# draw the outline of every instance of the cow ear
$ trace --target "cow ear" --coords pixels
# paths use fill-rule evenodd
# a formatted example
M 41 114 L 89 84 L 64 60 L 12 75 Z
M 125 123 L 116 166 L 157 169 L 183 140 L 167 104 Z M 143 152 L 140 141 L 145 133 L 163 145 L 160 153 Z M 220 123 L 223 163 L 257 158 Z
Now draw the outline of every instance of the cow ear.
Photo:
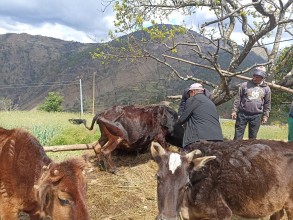
M 192 161 L 194 156 L 196 155 L 200 155 L 202 152 L 200 150 L 196 149 L 197 150 L 194 150 L 191 152 L 185 155 L 185 156 L 190 164 L 191 160 Z
M 204 156 L 206 157 L 201 157 L 197 158 L 192 161 L 194 165 L 193 170 L 196 171 L 203 167 L 207 162 L 216 158 L 216 156 Z
M 166 154 L 166 152 L 164 148 L 157 142 L 154 142 L 154 140 L 151 144 L 151 153 L 153 158 L 160 157 Z

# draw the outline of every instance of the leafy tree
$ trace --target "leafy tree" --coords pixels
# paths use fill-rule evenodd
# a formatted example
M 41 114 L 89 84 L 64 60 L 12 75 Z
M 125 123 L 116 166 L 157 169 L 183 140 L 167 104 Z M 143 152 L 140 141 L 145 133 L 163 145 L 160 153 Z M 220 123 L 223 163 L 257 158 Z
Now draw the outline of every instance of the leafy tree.
M 49 92 L 48 95 L 45 100 L 38 108 L 38 110 L 50 112 L 59 112 L 63 111 L 63 110 L 62 106 L 61 106 L 64 99 L 58 92 Z
M 271 118 L 284 122 L 286 122 L 288 117 L 289 105 L 290 105 L 293 98 L 293 94 L 287 92 L 277 91 L 276 89 L 272 89 L 272 111 Z M 289 84 L 293 79 L 292 74 L 283 76 L 285 75 L 283 74 L 292 71 L 293 65 L 293 46 L 283 49 L 278 57 L 276 64 L 275 75 L 278 80 L 281 81 L 283 80 Z M 293 88 L 293 86 L 290 87 Z M 285 78 L 287 77 L 288 79 Z
M 292 6 L 293 0 L 251 0 L 251 2 L 239 0 L 133 0 L 109 1 L 105 0 L 108 4 L 113 3 L 116 15 L 115 28 L 109 34 L 113 41 L 108 44 L 104 44 L 103 50 L 98 50 L 93 54 L 94 58 L 101 59 L 103 63 L 114 59 L 135 61 L 141 59 L 152 59 L 168 68 L 171 74 L 175 74 L 180 80 L 191 80 L 205 84 L 213 88 L 213 101 L 218 105 L 229 101 L 237 94 L 238 86 L 231 80 L 237 78 L 247 80 L 251 78 L 244 75 L 257 66 L 265 66 L 268 73 L 268 78 L 269 84 L 272 88 L 293 93 L 291 87 L 293 82 L 281 79 L 275 75 L 276 71 L 275 63 L 280 47 L 280 43 L 283 39 L 285 33 L 290 37 L 292 33 Z M 173 26 L 164 24 L 176 13 L 184 15 L 186 19 L 191 19 L 201 10 L 206 10 L 209 14 L 210 19 L 196 22 L 201 22 L 196 33 L 186 26 Z M 266 54 L 266 61 L 262 63 L 254 63 L 247 67 L 242 65 L 250 52 L 257 48 Z M 199 72 L 210 71 L 202 78 L 195 74 L 189 75 L 178 68 L 178 62 L 182 66 L 193 66 L 199 69 Z M 236 43 L 235 36 L 240 30 L 244 42 L 240 45 Z M 273 44 L 267 45 L 263 42 L 268 38 L 273 39 Z M 287 69 L 283 74 L 285 78 L 292 71 Z M 224 66 L 222 57 L 229 55 Z M 153 47 L 159 48 L 160 53 L 154 53 Z M 219 80 L 213 81 L 209 80 L 216 77 Z M 121 38 L 121 34 L 128 34 Z M 145 27 L 150 23 L 151 27 Z M 182 35 L 188 37 L 183 39 Z M 210 77 L 211 73 L 215 77 Z

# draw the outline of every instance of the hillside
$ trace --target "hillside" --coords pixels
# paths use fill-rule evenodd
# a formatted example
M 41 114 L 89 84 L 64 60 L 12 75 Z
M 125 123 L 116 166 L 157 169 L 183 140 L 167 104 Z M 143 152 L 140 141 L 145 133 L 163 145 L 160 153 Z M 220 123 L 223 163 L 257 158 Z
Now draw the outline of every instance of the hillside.
M 91 111 L 93 91 L 95 95 L 95 111 L 104 109 L 116 104 L 148 104 L 165 100 L 167 95 L 176 95 L 181 93 L 185 87 L 192 82 L 182 82 L 170 74 L 170 70 L 154 62 L 153 60 L 145 58 L 135 62 L 126 61 L 120 62 L 113 62 L 109 64 L 102 65 L 98 60 L 93 60 L 89 54 L 99 48 L 103 48 L 103 44 L 84 44 L 76 42 L 64 41 L 52 38 L 39 36 L 33 36 L 26 34 L 6 34 L 0 36 L 0 98 L 4 98 L 9 99 L 22 110 L 29 110 L 33 109 L 42 102 L 50 91 L 58 91 L 64 98 L 64 109 L 67 111 L 78 111 L 80 107 L 80 88 L 79 81 L 81 78 L 82 88 L 84 111 Z M 178 69 L 184 73 L 189 75 L 193 74 L 200 78 L 206 77 L 208 72 L 199 69 L 195 67 L 185 67 L 178 65 Z M 247 57 L 245 64 L 247 66 L 256 63 L 264 62 L 261 57 L 253 53 Z M 178 55 L 186 57 L 192 56 L 185 51 L 178 51 Z M 224 53 L 221 57 L 224 66 L 229 59 Z M 160 52 L 160 47 L 152 48 L 154 53 Z M 201 40 L 202 36 L 195 34 Z M 179 36 L 186 39 L 189 36 Z M 95 84 L 95 90 L 93 90 L 93 84 Z M 95 82 L 93 82 L 94 76 L 95 72 Z

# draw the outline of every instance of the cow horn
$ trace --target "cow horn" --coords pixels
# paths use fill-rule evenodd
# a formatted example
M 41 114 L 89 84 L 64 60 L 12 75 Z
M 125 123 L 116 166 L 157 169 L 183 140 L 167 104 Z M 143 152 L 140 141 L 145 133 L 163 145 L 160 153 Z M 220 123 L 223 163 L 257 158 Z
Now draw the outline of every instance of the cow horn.
M 193 168 L 195 171 L 198 170 L 206 164 L 207 162 L 216 158 L 216 156 L 207 156 L 203 157 L 200 157 L 193 160 L 194 166 L 194 168 Z
M 56 169 L 55 171 L 54 169 L 53 175 L 55 176 L 59 175 L 59 171 Z
M 185 156 L 190 163 L 193 159 L 194 155 L 199 155 L 203 153 L 199 150 L 197 149 L 195 150 L 194 150 L 191 152 L 185 155 Z
M 151 144 L 151 153 L 154 158 L 158 156 L 162 156 L 162 155 L 166 154 L 166 152 L 164 148 L 157 142 L 154 142 L 154 140 Z

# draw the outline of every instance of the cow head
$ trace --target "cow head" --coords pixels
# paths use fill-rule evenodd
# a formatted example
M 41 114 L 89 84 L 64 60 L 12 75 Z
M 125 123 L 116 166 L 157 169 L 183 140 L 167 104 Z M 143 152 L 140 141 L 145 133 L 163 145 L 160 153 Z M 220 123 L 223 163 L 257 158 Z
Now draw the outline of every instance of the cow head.
M 159 220 L 175 220 L 179 218 L 180 211 L 184 198 L 185 191 L 189 188 L 190 182 L 189 177 L 189 173 L 192 169 L 197 170 L 201 168 L 204 164 L 210 160 L 215 159 L 215 156 L 192 158 L 196 155 L 201 154 L 201 151 L 195 150 L 185 155 L 183 155 L 166 151 L 161 145 L 153 141 L 151 147 L 151 152 L 154 159 L 157 163 L 159 168 L 157 174 L 157 187 L 158 207 L 159 213 L 156 219 Z
M 168 133 L 171 134 L 172 134 L 174 130 L 174 126 L 178 119 L 178 116 L 176 112 L 172 109 L 166 106 L 162 106 L 161 110 L 162 109 L 163 110 L 162 115 L 161 122 L 161 126 L 162 126 L 167 129 Z
M 85 202 L 86 192 L 86 180 L 83 174 L 83 171 L 85 164 L 84 160 L 80 159 L 72 159 L 58 163 L 54 163 L 49 165 L 49 167 L 44 167 L 42 175 L 38 183 L 35 187 L 35 193 L 38 204 L 40 204 L 40 215 L 43 217 L 48 216 L 55 220 L 62 220 L 66 219 L 75 220 L 85 220 L 89 219 L 88 213 Z

